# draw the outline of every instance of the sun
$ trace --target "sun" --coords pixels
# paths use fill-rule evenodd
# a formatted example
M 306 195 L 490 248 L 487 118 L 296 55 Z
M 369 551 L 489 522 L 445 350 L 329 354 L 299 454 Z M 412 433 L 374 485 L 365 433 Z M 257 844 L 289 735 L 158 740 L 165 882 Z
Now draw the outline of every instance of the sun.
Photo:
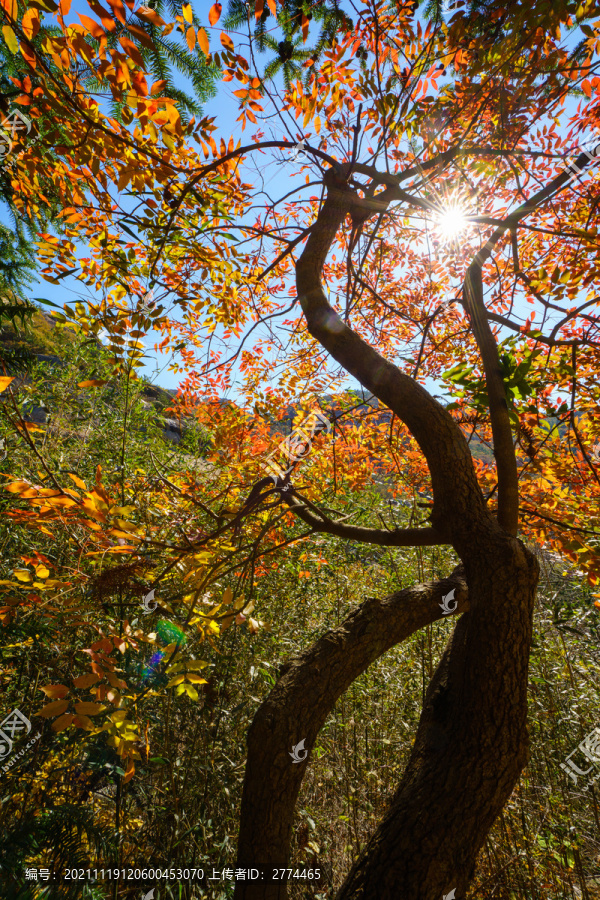
M 440 210 L 436 217 L 436 228 L 443 238 L 449 240 L 455 238 L 466 228 L 469 223 L 464 209 L 459 203 L 453 203 Z

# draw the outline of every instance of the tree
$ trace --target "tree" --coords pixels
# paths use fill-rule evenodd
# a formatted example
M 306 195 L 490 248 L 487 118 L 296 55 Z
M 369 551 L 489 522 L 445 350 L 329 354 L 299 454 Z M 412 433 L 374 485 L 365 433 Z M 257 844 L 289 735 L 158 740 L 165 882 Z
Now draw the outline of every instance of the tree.
M 215 400 L 238 359 L 254 421 L 224 412 L 212 458 L 237 476 L 232 502 L 254 481 L 245 503 L 218 515 L 200 540 L 166 547 L 174 563 L 209 546 L 212 560 L 223 558 L 225 534 L 239 553 L 277 547 L 298 519 L 311 529 L 360 543 L 409 547 L 449 545 L 460 562 L 450 579 L 405 589 L 382 600 L 371 600 L 284 669 L 250 728 L 238 851 L 238 863 L 287 866 L 294 806 L 315 736 L 339 695 L 385 650 L 447 613 L 443 598 L 455 592 L 457 624 L 428 688 L 411 758 L 386 815 L 342 885 L 337 898 L 406 897 L 435 900 L 452 889 L 464 895 L 486 835 L 510 795 L 527 761 L 527 674 L 538 566 L 526 540 L 539 539 L 577 561 L 598 584 L 598 472 L 591 444 L 598 435 L 596 276 L 597 200 L 591 155 L 577 146 L 581 129 L 594 127 L 598 28 L 584 8 L 479 4 L 457 9 L 446 24 L 436 8 L 427 24 L 414 4 L 365 5 L 352 31 L 333 43 L 318 70 L 292 84 L 280 104 L 223 32 L 225 81 L 238 80 L 242 127 L 273 105 L 291 137 L 267 140 L 261 131 L 243 146 L 211 136 L 218 124 L 206 119 L 183 129 L 175 103 L 151 100 L 140 61 L 126 43 L 127 60 L 116 49 L 96 70 L 117 94 L 138 86 L 134 134 L 104 116 L 89 96 L 74 96 L 54 82 L 39 103 L 70 111 L 67 121 L 87 123 L 89 143 L 65 155 L 58 175 L 70 237 L 89 241 L 96 256 L 76 262 L 71 241 L 44 237 L 48 278 L 71 269 L 87 285 L 101 284 L 104 297 L 66 310 L 84 332 L 108 326 L 116 349 L 128 322 L 142 331 L 149 319 L 125 307 L 124 296 L 139 297 L 148 278 L 180 307 L 179 319 L 157 308 L 152 320 L 168 342 L 181 338 L 187 403 L 200 391 Z M 258 477 L 268 434 L 259 424 L 261 414 L 280 412 L 301 386 L 315 397 L 351 375 L 392 415 L 356 432 L 337 415 L 334 430 L 349 440 L 346 451 L 333 444 L 335 467 L 315 463 L 308 483 L 299 485 L 300 467 L 275 480 Z M 418 484 L 429 515 L 405 528 L 348 524 L 336 506 L 336 485 L 365 480 L 371 459 L 396 490 Z M 321 192 L 304 199 L 298 179 L 280 201 L 264 200 L 246 179 L 242 161 L 293 151 L 296 170 Z M 87 26 L 42 49 L 56 56 L 67 46 L 87 60 Z M 106 203 L 108 183 L 147 203 L 141 211 L 121 211 Z M 236 883 L 236 898 L 281 898 L 281 885 Z M 494 465 L 474 460 L 469 445 L 475 437 L 493 447 Z M 430 377 L 454 394 L 444 405 L 422 384 Z M 299 765 L 290 764 L 289 751 L 301 736 L 309 753 Z M 262 387 L 282 359 L 287 367 L 277 390 Z M 587 98 L 568 123 L 565 101 L 573 95 Z M 19 181 L 22 203 L 34 202 L 35 190 Z M 31 50 L 24 27 L 18 36 L 25 60 Z M 185 11 L 175 19 L 182 33 L 189 33 Z M 249 554 L 244 569 L 254 579 L 255 557 Z M 255 452 L 241 458 L 242 434 Z M 82 510 L 72 497 L 72 520 L 81 521 Z M 221 7 L 215 3 L 209 19 L 216 27 Z M 206 161 L 189 146 L 197 136 Z M 226 349 L 212 348 L 215 331 Z M 229 624 L 240 608 L 226 608 Z

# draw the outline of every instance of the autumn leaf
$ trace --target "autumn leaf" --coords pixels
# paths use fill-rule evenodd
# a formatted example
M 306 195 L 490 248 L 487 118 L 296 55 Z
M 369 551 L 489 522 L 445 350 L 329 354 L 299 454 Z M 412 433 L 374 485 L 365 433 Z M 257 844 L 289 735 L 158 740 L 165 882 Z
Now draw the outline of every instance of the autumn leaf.
M 69 693 L 69 689 L 67 686 L 58 684 L 60 685 L 49 685 L 40 689 L 45 693 L 47 697 L 54 699 L 58 699 L 62 700 Z
M 59 732 L 65 729 L 70 725 L 73 724 L 75 717 L 73 714 L 64 714 L 59 717 L 52 725 L 52 731 Z
M 68 473 L 68 477 L 80 488 L 87 491 L 87 486 L 83 480 L 73 473 Z
M 186 39 L 187 45 L 190 51 L 193 51 L 196 41 L 196 33 L 193 27 L 191 25 L 186 32 Z
M 105 710 L 107 707 L 101 704 L 90 702 L 77 702 L 74 707 L 77 714 L 88 716 L 92 716 L 97 715 Z
M 15 34 L 12 28 L 8 25 L 4 25 L 2 28 L 2 32 L 7 45 L 10 51 L 14 54 L 18 54 L 19 45 Z M 0 379 L 1 381 L 6 379 Z
M 191 4 L 184 4 L 182 7 L 182 12 L 184 20 L 189 24 L 191 24 L 193 20 L 193 15 L 192 8 Z
M 309 19 L 303 12 L 302 17 L 302 21 L 301 25 L 302 29 L 303 40 L 304 44 L 308 38 L 309 30 Z
M 222 7 L 222 3 L 216 3 L 209 9 L 209 22 L 213 27 L 219 20 L 221 15 Z
M 221 42 L 224 47 L 230 52 L 234 52 L 234 44 L 231 38 L 225 32 L 221 32 L 220 37 Z
M 48 704 L 43 707 L 35 714 L 46 718 L 60 715 L 65 712 L 69 705 L 69 701 L 65 700 L 58 700 Z
M 40 26 L 39 14 L 37 10 L 30 7 L 23 15 L 21 26 L 26 37 L 30 40 L 34 38 L 39 30 Z
M 2 392 L 15 380 L 14 377 L 0 376 L 0 392 Z
M 86 688 L 90 687 L 95 684 L 101 679 L 95 674 L 90 673 L 80 676 L 73 679 L 73 684 L 78 688 Z
M 32 574 L 28 570 L 24 569 L 16 569 L 13 573 L 17 580 L 23 582 L 31 582 L 33 579 Z
M 92 386 L 102 386 L 108 383 L 108 379 L 93 379 L 84 381 L 78 383 L 78 387 L 84 388 Z
M 204 28 L 200 28 L 197 33 L 197 37 L 198 43 L 200 47 L 206 56 L 208 56 L 210 52 L 209 41 L 207 34 Z

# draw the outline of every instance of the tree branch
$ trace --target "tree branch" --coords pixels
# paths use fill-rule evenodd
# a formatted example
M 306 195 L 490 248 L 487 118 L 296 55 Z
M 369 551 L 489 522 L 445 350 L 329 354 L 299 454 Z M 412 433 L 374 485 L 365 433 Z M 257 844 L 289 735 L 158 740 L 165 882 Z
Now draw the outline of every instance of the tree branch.
M 326 533 L 350 540 L 382 546 L 435 546 L 448 543 L 434 528 L 417 528 L 397 529 L 389 531 L 360 526 L 346 525 L 341 522 L 332 520 L 319 510 L 318 514 L 323 518 L 318 518 L 312 515 L 303 504 L 284 494 L 286 501 L 294 513 L 307 524 L 313 527 L 315 531 Z
M 408 587 L 383 599 L 368 599 L 338 627 L 329 631 L 309 649 L 284 664 L 277 684 L 256 712 L 248 734 L 248 758 L 242 798 L 237 866 L 268 865 L 274 868 L 287 866 L 289 855 L 295 802 L 307 767 L 308 757 L 318 734 L 337 700 L 362 672 L 385 652 L 428 624 L 444 617 L 440 605 L 444 595 L 455 589 L 458 606 L 453 614 L 457 615 L 469 609 L 466 585 L 460 567 L 446 579 Z M 288 894 L 283 884 L 249 884 L 236 880 L 234 900 L 282 900 Z M 290 758 L 292 747 L 303 740 L 308 754 L 302 762 L 294 764 Z

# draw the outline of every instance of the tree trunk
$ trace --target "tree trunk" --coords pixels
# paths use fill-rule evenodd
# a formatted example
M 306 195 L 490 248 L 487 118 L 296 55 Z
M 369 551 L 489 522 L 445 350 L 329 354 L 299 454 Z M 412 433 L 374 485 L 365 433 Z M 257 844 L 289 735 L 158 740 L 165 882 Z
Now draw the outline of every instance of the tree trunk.
M 494 821 L 508 799 L 528 758 L 528 737 L 526 721 L 529 652 L 531 641 L 533 607 L 538 576 L 538 562 L 520 541 L 500 532 L 485 534 L 464 561 L 471 609 L 461 618 L 429 686 L 415 744 L 400 785 L 383 820 L 337 894 L 337 900 L 439 900 L 454 888 L 460 899 L 474 873 L 477 855 Z
M 458 614 L 468 608 L 466 586 L 459 568 L 451 577 L 436 582 L 413 586 L 384 599 L 366 601 L 339 627 L 328 632 L 308 650 L 284 664 L 277 684 L 255 714 L 248 736 L 248 759 L 243 790 L 237 865 L 243 867 L 266 865 L 283 868 L 288 865 L 295 803 L 316 737 L 339 697 L 368 666 L 390 648 L 424 626 L 442 618 L 440 603 L 444 595 L 454 588 Z M 234 897 L 246 900 L 272 900 L 288 896 L 285 887 L 274 885 L 237 882 Z M 305 740 L 306 757 L 301 763 L 294 763 L 291 757 L 291 747 Z

